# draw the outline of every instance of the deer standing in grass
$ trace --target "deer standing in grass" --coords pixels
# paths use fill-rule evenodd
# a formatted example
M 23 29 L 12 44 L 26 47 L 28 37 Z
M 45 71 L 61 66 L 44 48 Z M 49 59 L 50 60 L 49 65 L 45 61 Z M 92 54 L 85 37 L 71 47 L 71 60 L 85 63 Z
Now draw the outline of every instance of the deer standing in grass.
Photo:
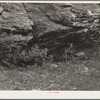
M 55 61 L 60 61 L 67 62 L 68 58 L 68 55 L 72 60 L 73 58 L 73 43 L 68 43 L 68 46 L 64 45 L 66 44 L 59 46 L 56 50 L 55 57 Z
M 65 48 L 65 55 L 67 59 L 66 58 L 65 62 L 69 59 L 73 60 L 73 43 L 68 43 L 68 48 Z

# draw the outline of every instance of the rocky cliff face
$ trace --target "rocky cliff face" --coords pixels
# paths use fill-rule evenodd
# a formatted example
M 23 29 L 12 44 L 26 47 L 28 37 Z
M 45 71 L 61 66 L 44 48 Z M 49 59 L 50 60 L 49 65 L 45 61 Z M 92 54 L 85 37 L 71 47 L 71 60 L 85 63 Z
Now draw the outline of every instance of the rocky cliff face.
M 68 43 L 73 43 L 74 45 L 78 45 L 83 43 L 83 45 L 85 41 L 87 45 L 88 43 L 92 41 L 88 39 L 91 37 L 85 36 L 88 32 L 92 36 L 91 32 L 92 33 L 95 31 L 92 29 L 97 29 L 100 27 L 98 26 L 100 13 L 100 8 L 99 4 L 23 4 L 24 7 L 27 12 L 29 19 L 33 21 L 35 27 L 33 27 L 33 35 L 35 35 L 41 38 L 38 38 L 39 41 L 37 42 L 41 43 L 47 47 L 52 48 L 57 46 L 58 47 L 61 45 L 66 45 L 68 48 Z M 82 41 L 78 40 L 83 37 L 85 37 Z M 95 37 L 94 34 L 93 37 Z
M 75 46 L 77 46 L 85 44 L 90 44 L 91 42 L 95 43 L 99 42 L 98 41 L 96 37 L 99 37 L 99 32 L 100 12 L 100 5 L 98 4 L 62 4 L 47 4 L 23 3 L 1 3 L 0 6 L 0 38 L 2 38 L 2 34 L 4 37 L 0 41 L 5 40 L 7 41 L 7 44 L 10 40 L 10 42 L 8 45 L 12 48 L 15 43 L 16 42 L 13 41 L 17 40 L 16 41 L 18 45 L 19 41 L 23 41 L 23 39 L 26 43 L 27 44 L 33 46 L 30 44 L 38 44 L 40 48 L 48 48 L 51 53 L 53 52 L 55 54 L 54 50 L 58 52 L 58 55 L 61 51 L 61 55 L 60 55 L 55 58 L 59 58 L 66 50 L 68 48 L 73 44 Z M 30 35 L 31 37 L 33 39 L 30 39 Z M 12 40 L 14 43 L 12 43 L 11 43 Z M 19 36 L 20 34 L 20 38 Z
M 81 22 L 79 21 L 82 19 L 83 21 L 87 18 L 93 14 L 98 14 L 99 10 L 99 5 L 97 4 L 23 4 L 27 12 L 29 17 L 34 23 L 37 27 L 37 31 L 39 32 L 36 32 L 40 35 L 41 33 L 41 35 L 49 32 L 52 32 L 64 30 L 69 30 L 73 28 L 73 26 L 78 26 L 80 24 L 80 26 L 85 25 Z M 80 18 L 79 20 L 79 17 L 83 17 L 84 18 Z M 86 21 L 88 21 L 87 19 Z
M 82 27 L 88 26 L 88 20 L 87 20 L 89 16 L 96 15 L 100 13 L 99 10 L 99 4 L 36 4 L 32 3 L 27 4 L 15 3 L 4 3 L 0 4 L 0 29 L 1 33 L 7 31 L 7 33 L 11 33 L 16 34 L 16 33 L 20 34 L 20 33 L 24 35 L 25 34 L 29 34 L 31 30 L 32 32 L 33 30 L 33 34 L 37 33 L 39 37 L 40 36 L 46 33 L 53 32 L 66 31 L 64 30 L 68 31 L 80 26 L 80 27 L 84 26 Z M 91 18 L 90 20 L 92 20 Z M 86 25 L 87 23 L 87 26 Z

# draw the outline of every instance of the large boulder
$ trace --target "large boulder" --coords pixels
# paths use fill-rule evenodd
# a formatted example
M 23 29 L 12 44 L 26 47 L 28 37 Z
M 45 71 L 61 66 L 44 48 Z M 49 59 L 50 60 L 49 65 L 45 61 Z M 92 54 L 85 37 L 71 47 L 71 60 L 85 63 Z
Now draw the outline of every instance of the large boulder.
M 27 13 L 23 5 L 24 4 L 18 3 L 1 3 L 0 6 L 0 34 L 4 33 L 8 34 L 12 33 L 13 34 L 20 34 L 25 35 L 29 34 L 32 30 L 33 22 L 28 18 Z

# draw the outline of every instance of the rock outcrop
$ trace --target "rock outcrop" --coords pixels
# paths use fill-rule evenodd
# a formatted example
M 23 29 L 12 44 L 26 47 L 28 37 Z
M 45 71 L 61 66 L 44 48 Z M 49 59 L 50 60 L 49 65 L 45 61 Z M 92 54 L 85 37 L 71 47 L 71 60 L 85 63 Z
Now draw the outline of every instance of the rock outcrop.
M 27 35 L 32 31 L 32 27 L 30 26 L 33 26 L 33 22 L 28 18 L 27 13 L 24 7 L 23 8 L 23 4 L 19 3 L 18 4 L 16 3 L 4 3 L 0 4 L 0 34 L 18 34 Z
M 48 48 L 48 55 L 51 54 L 52 54 L 56 57 L 54 58 L 62 58 L 58 60 L 61 61 L 61 59 L 67 60 L 67 57 L 63 57 L 71 53 L 69 52 L 73 51 L 72 48 L 75 47 L 75 48 L 86 45 L 91 45 L 92 43 L 97 44 L 98 44 L 100 37 L 99 30 L 100 24 L 99 26 L 100 20 L 100 5 L 98 4 L 69 4 L 71 3 L 65 4 L 54 4 L 47 3 L 49 4 L 43 3 L 36 3 L 1 3 L 0 6 L 0 37 L 3 33 L 4 35 L 6 34 L 7 38 L 2 38 L 7 40 L 7 44 L 9 40 L 11 41 L 8 45 L 13 45 L 12 47 L 14 46 L 15 41 L 14 40 L 16 40 L 17 44 L 18 45 L 19 45 L 19 41 L 23 40 L 27 46 L 28 44 L 28 47 L 34 47 L 34 44 L 38 45 L 40 49 Z M 21 37 L 16 39 L 15 38 L 8 36 L 11 34 L 15 36 L 13 37 L 16 37 L 15 34 L 19 35 L 28 35 L 26 36 L 28 37 L 21 38 L 24 36 L 19 36 Z M 26 49 L 24 44 L 24 47 L 21 46 L 18 47 L 22 49 L 19 50 Z M 69 46 L 73 43 L 73 47 Z M 27 38 L 30 39 L 27 41 Z M 32 36 L 30 37 L 29 38 L 28 36 Z M 19 53 L 18 57 L 20 55 Z M 14 43 L 12 42 L 13 41 L 14 41 Z
M 31 32 L 33 32 L 33 36 L 34 35 L 38 34 L 38 36 L 42 36 L 42 35 L 51 33 L 51 37 L 53 33 L 53 32 L 59 33 L 63 34 L 62 33 L 62 32 L 66 34 L 69 32 L 74 31 L 81 30 L 77 28 L 79 28 L 88 27 L 90 23 L 91 23 L 94 21 L 93 17 L 89 18 L 91 16 L 95 16 L 100 14 L 99 9 L 99 4 L 63 4 L 44 4 L 26 3 L 6 3 L 1 3 L 0 6 L 0 29 L 1 33 L 7 31 L 8 34 L 9 32 L 14 34 L 17 33 L 21 34 L 20 33 L 24 35 L 25 33 L 28 34 Z
M 79 39 L 83 37 L 89 32 L 93 33 L 93 29 L 98 28 L 99 19 L 100 13 L 100 8 L 99 4 L 72 4 L 68 3 L 70 4 L 23 4 L 23 5 L 27 12 L 29 18 L 33 21 L 34 25 L 33 30 L 33 37 L 34 39 L 34 35 L 38 37 L 40 37 L 40 43 L 44 43 L 44 45 L 53 47 L 53 43 L 55 47 L 56 43 L 58 47 L 58 44 L 63 45 L 61 44 L 73 43 L 77 45 L 79 44 Z M 82 44 L 84 40 L 83 38 L 82 42 Z M 87 40 L 89 38 L 88 36 Z M 39 38 L 38 39 L 39 41 Z

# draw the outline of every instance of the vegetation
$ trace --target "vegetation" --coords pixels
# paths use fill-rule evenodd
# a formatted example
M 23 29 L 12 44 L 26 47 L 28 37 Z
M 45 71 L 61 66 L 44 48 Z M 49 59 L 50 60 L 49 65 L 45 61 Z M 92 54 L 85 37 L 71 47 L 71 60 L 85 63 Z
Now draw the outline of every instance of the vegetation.
M 7 41 L 0 42 L 0 57 L 1 61 L 0 62 L 6 67 L 10 67 L 8 68 L 16 66 L 14 67 L 24 67 L 28 65 L 34 65 L 41 66 L 45 63 L 49 61 L 51 61 L 52 57 L 49 57 L 48 54 L 48 49 L 46 48 L 42 49 L 41 50 L 37 44 L 36 44 L 29 49 L 27 43 L 28 42 L 23 41 L 18 42 L 20 43 L 12 41 L 11 41 L 5 40 Z

